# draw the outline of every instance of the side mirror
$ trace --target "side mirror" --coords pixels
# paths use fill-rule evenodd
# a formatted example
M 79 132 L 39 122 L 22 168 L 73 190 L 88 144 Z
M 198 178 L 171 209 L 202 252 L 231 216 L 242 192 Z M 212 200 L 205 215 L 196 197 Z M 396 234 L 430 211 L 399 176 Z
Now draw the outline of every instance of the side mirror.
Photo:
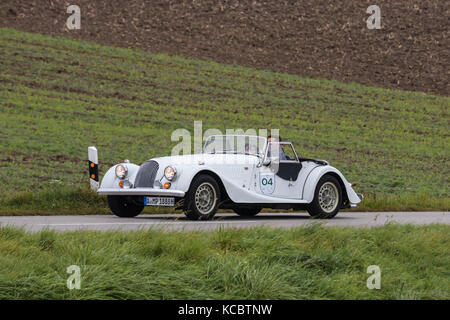
M 262 163 L 264 166 L 269 166 L 271 164 L 271 160 L 267 158 L 265 158 Z

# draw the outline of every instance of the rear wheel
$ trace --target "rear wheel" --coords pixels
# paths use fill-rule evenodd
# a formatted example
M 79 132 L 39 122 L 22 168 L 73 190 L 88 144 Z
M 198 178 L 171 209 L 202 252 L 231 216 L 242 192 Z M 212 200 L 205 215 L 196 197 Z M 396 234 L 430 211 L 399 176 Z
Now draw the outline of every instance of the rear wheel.
M 340 184 L 338 180 L 334 177 L 330 175 L 324 175 L 319 181 L 316 187 L 314 196 L 314 200 L 308 205 L 307 210 L 311 216 L 317 218 L 326 219 L 333 218 L 338 212 L 341 206 L 342 202 L 342 192 Z
M 220 197 L 220 189 L 216 180 L 212 177 L 208 175 L 203 174 L 196 177 L 193 181 L 185 199 L 185 215 L 191 220 L 209 220 L 213 218 L 218 208 Z
M 238 207 L 233 209 L 234 212 L 241 216 L 245 216 L 249 217 L 250 216 L 254 216 L 258 214 L 262 209 L 261 207 Z
M 115 196 L 107 195 L 107 201 L 109 206 L 111 210 L 116 216 L 123 217 L 134 217 L 140 214 L 144 208 L 144 206 L 133 203 L 127 200 L 127 197 L 121 196 Z

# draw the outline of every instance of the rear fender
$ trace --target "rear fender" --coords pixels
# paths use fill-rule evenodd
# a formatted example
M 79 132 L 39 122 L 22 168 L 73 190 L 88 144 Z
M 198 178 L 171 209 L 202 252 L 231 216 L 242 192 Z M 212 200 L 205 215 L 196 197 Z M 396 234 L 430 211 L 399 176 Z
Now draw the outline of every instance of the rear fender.
M 330 174 L 330 173 L 338 178 L 345 189 L 349 202 L 355 204 L 361 202 L 361 200 L 353 189 L 350 184 L 345 178 L 341 172 L 332 166 L 327 165 L 325 166 L 319 166 L 312 170 L 306 180 L 303 188 L 302 197 L 305 200 L 309 203 L 313 201 L 316 187 L 320 179 L 326 174 Z

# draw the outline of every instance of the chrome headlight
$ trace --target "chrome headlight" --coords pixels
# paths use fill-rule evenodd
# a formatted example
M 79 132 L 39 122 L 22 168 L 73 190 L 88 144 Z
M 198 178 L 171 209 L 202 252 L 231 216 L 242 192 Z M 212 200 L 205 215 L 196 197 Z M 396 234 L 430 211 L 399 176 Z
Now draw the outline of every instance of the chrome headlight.
M 116 176 L 120 179 L 124 179 L 126 176 L 128 171 L 126 166 L 121 164 L 120 164 L 116 166 L 115 171 Z
M 171 166 L 167 166 L 164 171 L 164 175 L 167 180 L 172 181 L 174 178 L 176 174 L 176 170 L 175 168 Z

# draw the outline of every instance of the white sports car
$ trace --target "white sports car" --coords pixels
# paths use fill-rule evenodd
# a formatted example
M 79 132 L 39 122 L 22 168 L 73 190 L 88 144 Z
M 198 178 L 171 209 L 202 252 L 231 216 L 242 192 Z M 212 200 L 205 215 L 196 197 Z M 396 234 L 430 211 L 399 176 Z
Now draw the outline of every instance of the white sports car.
M 205 220 L 212 219 L 218 209 L 231 209 L 239 215 L 254 216 L 263 208 L 307 210 L 311 216 L 322 218 L 333 218 L 341 208 L 353 207 L 362 200 L 362 195 L 355 193 L 351 185 L 340 172 L 325 161 L 298 157 L 291 142 L 268 142 L 266 138 L 260 136 L 238 135 L 215 135 L 207 138 L 201 154 L 170 156 L 150 159 L 139 166 L 126 160 L 110 168 L 105 175 L 97 192 L 102 195 L 107 195 L 107 201 L 112 212 L 119 217 L 133 217 L 141 213 L 145 206 L 172 206 L 183 211 L 188 218 L 194 220 Z

